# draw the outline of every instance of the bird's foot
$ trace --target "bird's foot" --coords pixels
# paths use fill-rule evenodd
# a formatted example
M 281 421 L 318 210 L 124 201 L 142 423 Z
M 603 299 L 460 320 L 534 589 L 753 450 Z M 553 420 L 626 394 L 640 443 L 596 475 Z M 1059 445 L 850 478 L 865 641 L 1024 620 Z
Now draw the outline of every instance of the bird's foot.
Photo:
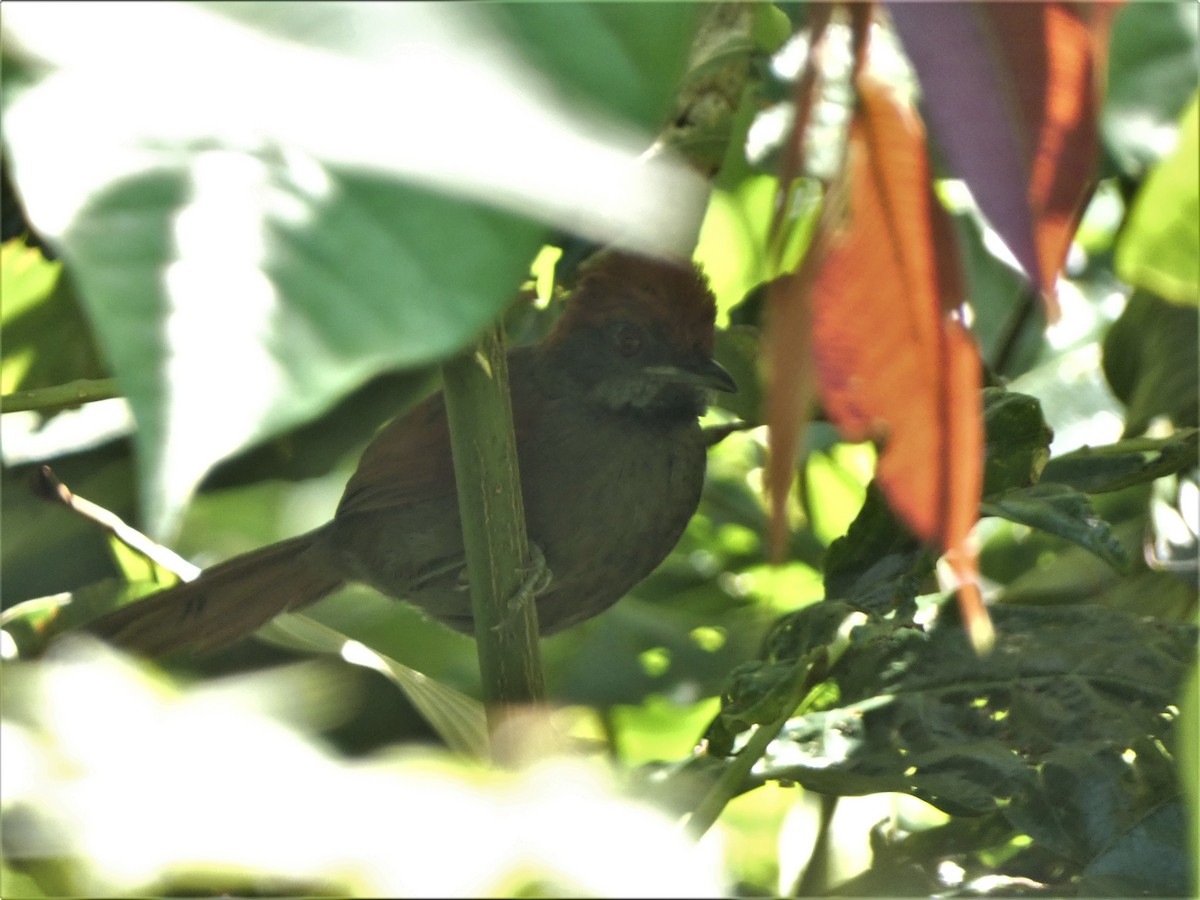
M 549 587 L 553 579 L 553 574 L 547 564 L 543 551 L 536 543 L 530 542 L 529 547 L 529 559 L 527 565 L 522 568 L 522 582 L 509 600 L 509 611 L 515 611 L 524 603 L 533 601 Z

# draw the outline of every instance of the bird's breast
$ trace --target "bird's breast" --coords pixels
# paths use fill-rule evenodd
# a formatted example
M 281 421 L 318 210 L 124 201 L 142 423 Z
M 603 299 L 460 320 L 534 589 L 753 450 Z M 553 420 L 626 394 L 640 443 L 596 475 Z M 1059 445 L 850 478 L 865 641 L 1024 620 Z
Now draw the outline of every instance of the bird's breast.
M 542 632 L 551 632 L 588 617 L 611 605 L 659 565 L 674 547 L 698 505 L 705 472 L 705 449 L 695 420 L 672 427 L 620 422 L 602 423 L 573 440 L 557 443 L 553 460 L 543 457 L 547 442 L 538 442 L 536 450 L 520 454 L 529 535 L 542 549 L 553 576 L 550 591 L 538 600 Z

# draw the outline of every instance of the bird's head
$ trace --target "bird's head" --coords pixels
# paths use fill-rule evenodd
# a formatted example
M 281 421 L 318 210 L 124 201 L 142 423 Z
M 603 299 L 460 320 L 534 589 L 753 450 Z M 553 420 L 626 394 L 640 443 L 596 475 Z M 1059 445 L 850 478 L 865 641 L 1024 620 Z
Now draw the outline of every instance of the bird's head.
M 707 390 L 737 391 L 732 377 L 713 359 L 715 302 L 704 275 L 696 266 L 645 257 L 622 251 L 608 250 L 589 260 L 562 316 L 546 343 L 561 362 L 562 369 L 583 391 L 588 400 L 610 410 L 664 419 L 696 417 L 704 411 Z

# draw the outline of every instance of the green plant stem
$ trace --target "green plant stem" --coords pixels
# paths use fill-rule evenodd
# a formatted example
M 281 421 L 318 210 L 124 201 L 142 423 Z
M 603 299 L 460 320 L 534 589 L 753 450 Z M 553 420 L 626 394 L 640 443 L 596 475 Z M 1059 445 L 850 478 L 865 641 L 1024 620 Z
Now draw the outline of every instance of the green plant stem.
M 531 591 L 521 589 L 531 576 L 508 383 L 503 331 L 497 327 L 483 337 L 473 352 L 443 365 L 444 389 L 461 514 L 484 698 L 488 711 L 489 728 L 493 733 L 509 707 L 538 702 L 544 698 L 544 684 L 539 654 L 537 620 Z
M 114 378 L 92 380 L 84 379 L 49 387 L 18 391 L 0 397 L 0 412 L 5 413 L 30 410 L 56 410 L 95 401 L 114 398 L 120 395 Z

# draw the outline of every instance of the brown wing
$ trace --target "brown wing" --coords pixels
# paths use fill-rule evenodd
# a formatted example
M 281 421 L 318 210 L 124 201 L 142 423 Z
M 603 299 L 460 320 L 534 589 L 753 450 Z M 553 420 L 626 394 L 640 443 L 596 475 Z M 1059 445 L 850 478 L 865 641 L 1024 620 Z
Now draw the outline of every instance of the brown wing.
M 447 421 L 442 394 L 438 393 L 419 404 L 406 414 L 385 426 L 364 452 L 357 469 L 347 485 L 337 511 L 338 516 L 409 506 L 453 495 L 455 487 Z
M 455 482 L 448 424 L 443 395 L 439 392 L 416 406 L 405 415 L 388 424 L 364 451 L 357 470 L 348 483 L 338 507 L 337 516 L 414 506 L 436 499 L 454 503 Z M 518 451 L 531 431 L 540 411 L 539 396 L 534 383 L 534 356 L 528 347 L 510 352 L 508 361 Z

